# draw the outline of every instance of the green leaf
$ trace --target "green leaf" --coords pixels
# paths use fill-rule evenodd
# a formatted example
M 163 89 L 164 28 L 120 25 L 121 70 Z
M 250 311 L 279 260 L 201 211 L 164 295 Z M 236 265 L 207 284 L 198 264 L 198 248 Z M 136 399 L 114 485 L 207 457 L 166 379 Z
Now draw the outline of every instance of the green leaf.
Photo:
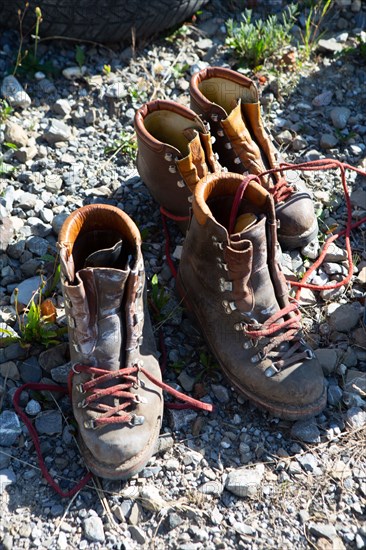
M 10 336 L 14 336 L 14 333 L 11 331 L 7 329 L 0 327 L 0 333 L 9 335 Z
M 16 144 L 9 142 L 2 142 L 4 143 L 2 144 L 8 148 L 15 150 L 18 150 L 18 146 Z
M 84 65 L 85 61 L 85 53 L 83 49 L 79 46 L 77 45 L 75 49 L 75 59 L 80 68 Z

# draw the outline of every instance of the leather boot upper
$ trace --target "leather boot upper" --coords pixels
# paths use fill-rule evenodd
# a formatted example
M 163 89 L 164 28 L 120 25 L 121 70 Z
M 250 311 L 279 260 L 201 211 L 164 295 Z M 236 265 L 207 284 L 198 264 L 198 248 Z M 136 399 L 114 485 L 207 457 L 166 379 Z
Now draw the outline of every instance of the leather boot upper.
M 240 391 L 261 407 L 280 417 L 295 419 L 313 415 L 321 411 L 325 404 L 325 392 L 324 379 L 321 368 L 313 352 L 302 339 L 299 311 L 289 300 L 287 286 L 279 264 L 274 205 L 271 195 L 254 181 L 249 183 L 236 215 L 234 227 L 230 227 L 234 196 L 244 177 L 237 174 L 224 173 L 208 176 L 195 187 L 192 220 L 184 243 L 178 276 L 178 288 L 186 305 L 192 309 L 208 343 L 228 378 Z M 250 222 L 243 227 L 239 226 L 242 219 Z
M 62 287 L 68 324 L 71 360 L 75 373 L 72 380 L 72 402 L 74 415 L 78 424 L 82 453 L 89 468 L 98 475 L 109 478 L 121 478 L 128 477 L 141 469 L 150 457 L 160 430 L 163 400 L 161 390 L 140 372 L 126 373 L 113 379 L 113 373 L 126 369 L 142 366 L 157 379 L 161 381 L 161 376 L 150 321 L 146 307 L 144 267 L 141 252 L 141 239 L 136 226 L 128 216 L 118 209 L 108 205 L 91 205 L 82 208 L 71 214 L 62 227 L 59 237 Z M 95 383 L 103 373 L 106 378 L 102 383 Z M 92 375 L 90 367 L 95 369 Z
M 312 240 L 317 235 L 317 224 L 311 196 L 303 181 L 293 172 L 290 182 L 279 170 L 270 175 L 261 175 L 269 169 L 279 169 L 280 156 L 265 129 L 261 115 L 257 88 L 250 79 L 232 70 L 216 67 L 211 67 L 195 73 L 192 77 L 190 86 L 191 108 L 209 124 L 212 134 L 216 138 L 214 149 L 218 154 L 220 164 L 232 172 L 256 174 L 261 176 L 261 184 L 273 194 L 277 208 L 276 214 L 280 224 L 278 236 L 282 244 L 288 248 L 303 246 Z
M 197 182 L 207 174 L 216 170 L 218 165 L 211 146 L 211 137 L 200 118 L 188 108 L 171 101 L 157 100 L 143 105 L 135 114 L 135 128 L 138 142 L 137 167 L 140 175 L 153 197 L 165 211 L 175 217 L 182 230 L 186 230 L 192 198 L 192 191 Z

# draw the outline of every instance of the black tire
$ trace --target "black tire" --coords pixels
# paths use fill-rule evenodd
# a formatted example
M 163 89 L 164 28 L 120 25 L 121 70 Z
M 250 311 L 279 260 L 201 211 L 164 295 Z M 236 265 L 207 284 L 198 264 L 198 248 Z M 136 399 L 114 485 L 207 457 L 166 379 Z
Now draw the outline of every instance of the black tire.
M 209 0 L 29 0 L 29 5 L 23 21 L 23 32 L 28 32 L 35 25 L 35 6 L 41 7 L 43 20 L 40 27 L 40 37 L 58 36 L 95 41 L 101 43 L 124 42 L 131 42 L 132 31 L 137 38 L 146 38 L 166 29 L 173 27 L 186 20 Z M 19 30 L 18 9 L 24 10 L 24 0 L 0 0 L 0 25 L 15 30 Z

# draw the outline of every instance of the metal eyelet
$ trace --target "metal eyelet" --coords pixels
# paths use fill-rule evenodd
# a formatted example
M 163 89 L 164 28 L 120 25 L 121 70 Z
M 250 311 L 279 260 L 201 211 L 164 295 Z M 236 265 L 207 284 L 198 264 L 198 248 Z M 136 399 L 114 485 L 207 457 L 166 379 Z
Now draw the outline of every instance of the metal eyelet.
M 232 291 L 232 282 L 230 281 L 225 280 L 224 278 L 220 278 L 219 281 L 219 287 L 221 292 L 230 291 Z
M 279 370 L 273 363 L 271 366 L 266 369 L 264 373 L 266 377 L 270 378 L 279 372 Z
M 146 398 L 141 396 L 137 394 L 135 394 L 134 399 L 134 403 L 139 404 L 147 404 L 147 400 Z
M 78 353 L 80 352 L 80 348 L 78 344 L 76 342 L 72 342 L 72 345 L 75 351 Z
M 309 348 L 308 347 L 305 351 L 306 355 L 306 359 L 309 360 L 314 359 L 316 357 L 314 351 Z
M 78 403 L 77 407 L 80 408 L 86 408 L 87 404 L 85 399 L 81 400 L 83 401 L 78 402 Z
M 240 165 L 241 161 L 239 157 L 237 157 L 234 159 L 234 163 L 238 165 L 239 163 Z
M 234 326 L 235 331 L 239 332 L 242 331 L 243 327 L 243 323 L 239 322 L 240 323 L 235 323 Z
M 76 384 L 75 387 L 76 390 L 81 393 L 84 393 L 84 389 L 83 384 L 79 383 L 81 384 Z
M 253 346 L 253 344 L 251 340 L 247 340 L 243 343 L 242 347 L 247 350 L 252 348 Z
M 74 318 L 70 316 L 67 316 L 67 320 L 69 327 L 74 329 L 76 326 L 76 324 Z
M 193 202 L 193 195 L 192 195 L 188 197 L 188 202 L 191 203 Z
M 173 159 L 173 154 L 169 152 L 167 152 L 166 154 L 165 152 L 164 158 L 167 162 L 171 162 Z
M 84 428 L 89 429 L 96 429 L 96 425 L 94 420 L 86 420 L 88 421 L 84 421 Z
M 179 180 L 177 181 L 177 185 L 180 189 L 181 188 L 185 187 L 185 184 L 183 180 Z
M 177 170 L 176 166 L 172 165 L 170 165 L 169 168 L 169 172 L 172 173 L 176 173 L 177 171 Z
M 145 418 L 144 416 L 140 415 L 132 415 L 130 420 L 129 423 L 132 426 L 136 426 L 144 424 Z
M 211 139 L 211 144 L 213 144 L 217 141 L 216 140 L 215 136 L 211 136 L 210 141 Z
M 233 149 L 232 148 L 232 146 L 230 142 L 226 142 L 228 143 L 225 143 L 224 147 L 229 150 Z
M 255 355 L 251 357 L 251 361 L 252 363 L 256 363 L 262 361 L 267 356 L 261 351 Z
M 220 137 L 224 137 L 224 131 L 220 129 L 221 130 L 217 130 L 217 136 Z
M 226 300 L 222 301 L 222 303 L 226 314 L 230 314 L 237 309 L 235 304 L 234 302 L 230 302 Z
M 216 240 L 216 241 L 213 242 L 213 245 L 217 247 L 221 250 L 223 250 L 224 246 L 222 242 Z
M 218 114 L 213 113 L 212 115 L 211 113 L 211 119 L 213 122 L 217 122 L 219 118 Z
M 220 266 L 220 268 L 226 270 L 224 271 L 228 271 L 228 267 L 226 263 L 222 261 L 223 260 L 219 257 L 216 258 L 217 262 L 219 268 Z
M 141 346 L 143 342 L 143 337 L 142 335 L 138 337 L 137 342 L 138 346 Z

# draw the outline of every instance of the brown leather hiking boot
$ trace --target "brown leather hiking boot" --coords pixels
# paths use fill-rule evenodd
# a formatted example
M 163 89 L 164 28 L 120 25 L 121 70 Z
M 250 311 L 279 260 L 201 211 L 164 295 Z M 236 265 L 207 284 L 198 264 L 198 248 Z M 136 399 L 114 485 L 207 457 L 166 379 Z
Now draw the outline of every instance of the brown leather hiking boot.
M 248 180 L 259 179 L 255 176 L 244 177 L 234 173 L 222 173 L 208 176 L 195 187 L 193 203 L 193 214 L 183 247 L 177 282 L 177 288 L 186 306 L 194 315 L 212 351 L 231 383 L 251 401 L 278 417 L 294 420 L 315 415 L 322 411 L 326 403 L 325 383 L 321 368 L 313 352 L 302 339 L 300 314 L 295 303 L 289 299 L 287 286 L 278 261 L 278 247 L 273 197 L 258 183 Z
M 111 479 L 121 479 L 129 477 L 141 470 L 152 455 L 160 431 L 163 409 L 162 389 L 156 384 L 161 382 L 160 368 L 157 360 L 154 340 L 146 303 L 144 266 L 141 251 L 141 237 L 136 225 L 124 212 L 112 206 L 96 204 L 80 208 L 71 214 L 65 222 L 59 235 L 59 243 L 61 267 L 61 281 L 69 330 L 70 351 L 74 374 L 70 391 L 74 415 L 78 424 L 81 452 L 89 469 L 99 476 Z
M 188 224 L 193 189 L 200 179 L 219 168 L 211 146 L 211 137 L 200 118 L 188 108 L 171 101 L 156 100 L 142 106 L 135 114 L 135 127 L 138 143 L 137 168 L 141 177 L 153 197 L 162 208 L 165 214 L 176 221 L 184 233 Z
M 258 175 L 267 170 L 279 168 L 279 155 L 264 127 L 261 115 L 257 89 L 252 80 L 232 70 L 216 67 L 211 67 L 196 73 L 192 76 L 190 87 L 191 101 L 191 108 L 209 124 L 212 134 L 216 139 L 213 148 L 218 154 L 220 164 L 232 172 L 254 174 Z M 279 171 L 269 176 L 261 176 L 261 184 L 274 195 L 277 219 L 281 222 L 277 236 L 284 248 L 289 249 L 305 246 L 317 236 L 318 226 L 310 193 L 303 182 L 293 173 L 286 175 L 287 179 Z

